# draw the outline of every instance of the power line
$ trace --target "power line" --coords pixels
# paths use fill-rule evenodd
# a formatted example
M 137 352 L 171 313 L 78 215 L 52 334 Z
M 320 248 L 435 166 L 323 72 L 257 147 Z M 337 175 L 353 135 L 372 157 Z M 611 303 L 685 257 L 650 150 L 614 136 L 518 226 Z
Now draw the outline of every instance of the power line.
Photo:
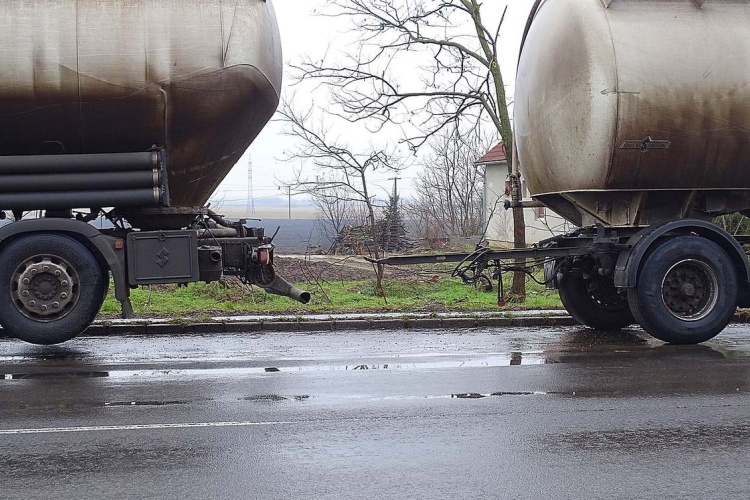
M 394 181 L 393 197 L 396 198 L 398 195 L 398 181 L 403 179 L 400 177 L 395 177 L 387 179 Z

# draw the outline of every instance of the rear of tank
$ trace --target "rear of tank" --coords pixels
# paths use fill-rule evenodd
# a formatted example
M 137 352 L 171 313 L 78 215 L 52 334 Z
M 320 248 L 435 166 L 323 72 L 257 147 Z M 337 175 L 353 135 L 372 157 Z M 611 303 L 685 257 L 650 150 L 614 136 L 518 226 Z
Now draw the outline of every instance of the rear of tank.
M 515 101 L 515 127 L 520 166 L 532 194 L 576 224 L 600 222 L 610 225 L 640 225 L 678 216 L 707 217 L 750 207 L 750 3 L 743 0 L 704 1 L 680 0 L 543 0 L 534 4 L 519 62 Z
M 102 153 L 146 151 L 154 145 L 167 148 L 169 159 L 169 188 L 174 207 L 202 206 L 270 119 L 278 106 L 282 77 L 281 43 L 271 0 L 179 0 L 12 0 L 0 2 L 0 154 L 9 156 L 54 153 Z

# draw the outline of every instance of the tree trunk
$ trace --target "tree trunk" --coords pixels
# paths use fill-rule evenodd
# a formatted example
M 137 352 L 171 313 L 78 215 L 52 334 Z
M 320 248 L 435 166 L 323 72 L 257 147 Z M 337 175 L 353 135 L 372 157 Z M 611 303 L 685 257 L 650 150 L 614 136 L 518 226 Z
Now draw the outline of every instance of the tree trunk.
M 513 209 L 514 229 L 514 244 L 515 248 L 525 248 L 526 244 L 524 212 L 522 208 Z M 526 296 L 526 274 L 519 272 L 514 272 L 513 281 L 511 292 L 512 297 L 517 300 L 523 300 Z M 516 266 L 525 266 L 526 264 L 522 258 L 516 261 Z
M 516 159 L 515 143 L 508 108 L 503 77 L 497 56 L 487 37 L 487 32 L 483 24 L 481 13 L 481 5 L 478 0 L 461 0 L 462 5 L 467 8 L 473 18 L 479 42 L 486 57 L 490 63 L 488 68 L 494 81 L 497 109 L 498 122 L 496 125 L 503 141 L 504 141 L 511 185 L 511 200 L 516 203 L 522 200 L 521 184 L 516 170 L 511 167 Z M 526 233 L 523 209 L 513 209 L 514 231 L 514 248 L 526 248 Z M 515 272 L 513 280 L 512 293 L 514 300 L 524 300 L 526 296 L 525 281 L 525 273 Z M 516 260 L 516 266 L 525 266 L 525 260 Z
M 375 246 L 373 250 L 375 260 L 383 258 L 383 254 L 379 246 L 379 240 L 376 228 L 376 219 L 375 210 L 369 197 L 366 180 L 364 174 L 362 174 L 363 191 L 365 194 L 368 213 L 368 220 L 370 228 L 371 239 Z M 382 283 L 384 275 L 384 266 L 381 264 L 376 264 L 374 265 L 376 277 L 376 295 L 381 297 L 387 302 L 385 291 Z
M 523 208 L 513 208 L 514 230 L 514 247 L 517 249 L 526 249 L 526 230 L 524 212 Z M 523 198 L 522 188 L 517 169 L 512 167 L 513 162 L 518 162 L 517 153 L 515 141 L 514 140 L 510 149 L 512 151 L 511 162 L 509 163 L 511 183 L 511 198 L 513 202 L 520 202 Z M 526 273 L 516 272 L 514 274 L 511 294 L 514 299 L 520 301 L 525 300 L 526 296 Z M 524 259 L 517 259 L 515 263 L 519 267 L 525 267 L 526 263 Z

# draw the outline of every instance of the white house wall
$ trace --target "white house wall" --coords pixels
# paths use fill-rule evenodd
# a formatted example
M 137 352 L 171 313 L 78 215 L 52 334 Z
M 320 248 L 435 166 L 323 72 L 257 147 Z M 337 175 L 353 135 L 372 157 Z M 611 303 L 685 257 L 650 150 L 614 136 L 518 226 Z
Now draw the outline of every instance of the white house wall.
M 488 225 L 486 238 L 492 246 L 511 247 L 513 243 L 513 218 L 512 211 L 504 209 L 504 202 L 510 198 L 505 193 L 508 173 L 506 161 L 501 163 L 487 164 L 485 168 L 484 209 L 485 221 Z M 556 235 L 567 232 L 572 228 L 569 223 L 548 209 L 544 210 L 546 216 L 539 218 L 535 209 L 525 209 L 524 214 L 526 226 L 526 238 L 527 244 L 533 244 Z M 529 198 L 529 194 L 524 188 L 524 198 Z

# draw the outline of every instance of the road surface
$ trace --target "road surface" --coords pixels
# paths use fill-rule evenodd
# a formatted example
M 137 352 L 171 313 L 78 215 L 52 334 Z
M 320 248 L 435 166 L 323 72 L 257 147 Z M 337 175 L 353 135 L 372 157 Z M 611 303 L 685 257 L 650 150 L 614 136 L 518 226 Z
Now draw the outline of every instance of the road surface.
M 750 328 L 736 325 L 709 345 L 688 347 L 664 346 L 635 330 L 609 336 L 577 328 L 496 331 L 376 332 L 155 337 L 83 338 L 60 347 L 40 348 L 8 340 L 0 341 L 0 497 L 4 499 L 274 499 L 675 498 L 747 498 L 750 490 Z

